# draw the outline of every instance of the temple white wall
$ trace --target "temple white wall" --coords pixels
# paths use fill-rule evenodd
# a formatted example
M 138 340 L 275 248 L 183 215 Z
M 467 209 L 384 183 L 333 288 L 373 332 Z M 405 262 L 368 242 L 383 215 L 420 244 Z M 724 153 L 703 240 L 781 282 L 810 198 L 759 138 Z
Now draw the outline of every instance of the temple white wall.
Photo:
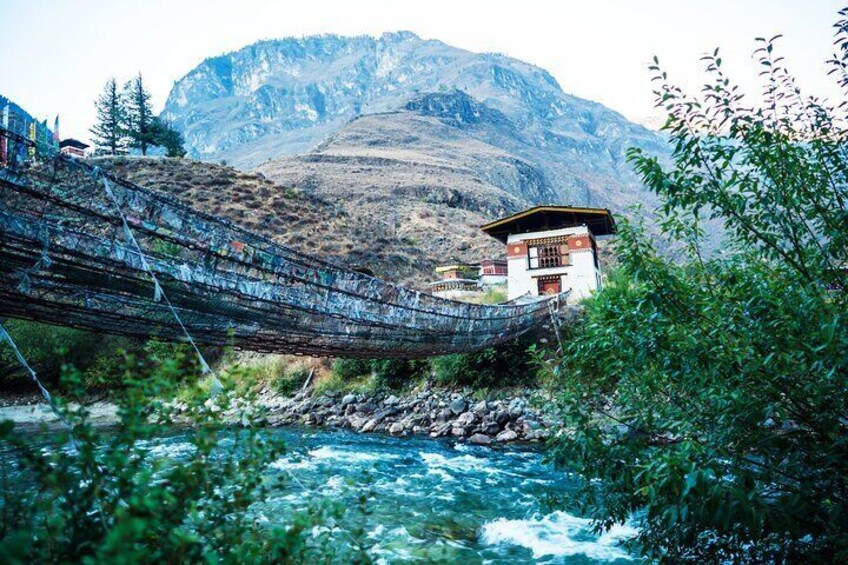
M 601 283 L 601 274 L 596 260 L 592 236 L 587 227 L 580 226 L 553 230 L 509 235 L 507 246 L 508 272 L 508 296 L 510 300 L 526 295 L 539 296 L 539 277 L 557 277 L 560 282 L 560 292 L 571 291 L 568 297 L 568 302 L 575 302 L 588 296 L 599 288 Z M 563 238 L 568 246 L 568 264 L 556 267 L 540 268 L 531 268 L 528 241 L 554 239 Z

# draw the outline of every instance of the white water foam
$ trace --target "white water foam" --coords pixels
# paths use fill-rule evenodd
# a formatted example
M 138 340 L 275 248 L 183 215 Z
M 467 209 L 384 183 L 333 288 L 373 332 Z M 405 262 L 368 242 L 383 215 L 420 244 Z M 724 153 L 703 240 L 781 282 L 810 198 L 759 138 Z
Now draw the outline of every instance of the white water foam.
M 196 447 L 189 442 L 181 441 L 183 442 L 151 444 L 153 442 L 138 442 L 140 446 L 150 445 L 148 452 L 151 456 L 160 457 L 177 458 L 194 454 Z
M 638 534 L 632 526 L 625 524 L 616 526 L 598 537 L 591 534 L 591 521 L 559 511 L 548 515 L 525 520 L 511 520 L 503 518 L 484 524 L 480 534 L 480 540 L 487 545 L 509 544 L 521 546 L 531 550 L 535 559 L 545 556 L 563 557 L 582 554 L 591 559 L 608 561 L 633 559 L 619 543 Z
M 419 454 L 428 468 L 428 472 L 435 474 L 442 474 L 446 471 L 463 472 L 473 472 L 489 474 L 495 474 L 506 473 L 503 470 L 493 467 L 491 461 L 487 459 L 468 454 L 454 457 L 447 457 L 438 453 L 434 453 L 420 452 Z
M 279 459 L 270 464 L 270 467 L 280 470 L 289 470 L 287 471 L 310 468 L 315 464 L 309 458 L 295 459 L 287 456 Z
M 380 455 L 369 453 L 357 452 L 352 450 L 323 446 L 309 451 L 304 455 L 296 453 L 284 456 L 272 463 L 270 467 L 282 470 L 294 470 L 311 468 L 318 464 L 336 461 L 342 461 L 347 464 L 356 463 L 372 463 L 384 459 L 391 459 L 397 457 L 393 455 Z
M 309 456 L 318 460 L 341 460 L 348 463 L 365 462 L 372 462 L 395 457 L 390 455 L 386 456 L 381 456 L 376 454 L 360 452 L 351 450 L 325 446 L 308 451 Z

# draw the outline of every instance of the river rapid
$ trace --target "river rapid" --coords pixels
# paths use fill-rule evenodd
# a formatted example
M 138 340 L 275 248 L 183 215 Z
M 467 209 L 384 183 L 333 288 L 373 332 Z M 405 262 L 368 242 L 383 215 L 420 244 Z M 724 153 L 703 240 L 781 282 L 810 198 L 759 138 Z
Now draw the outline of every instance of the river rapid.
M 630 525 L 619 526 L 599 536 L 592 533 L 589 521 L 569 512 L 547 510 L 543 502 L 548 493 L 566 493 L 575 486 L 574 481 L 545 462 L 541 448 L 515 444 L 494 448 L 458 443 L 450 439 L 402 438 L 340 430 L 285 428 L 267 428 L 267 433 L 280 436 L 287 445 L 287 453 L 266 468 L 268 479 L 283 478 L 284 482 L 254 508 L 261 521 L 285 523 L 295 509 L 303 509 L 323 498 L 340 502 L 347 508 L 354 509 L 361 494 L 371 492 L 366 523 L 372 555 L 378 563 L 438 563 L 545 564 L 636 563 L 619 543 L 636 533 Z M 153 456 L 177 459 L 190 456 L 192 448 L 183 431 L 147 442 Z
M 546 512 L 542 502 L 546 494 L 575 486 L 567 477 L 544 462 L 541 450 L 514 445 L 497 449 L 423 438 L 399 438 L 337 430 L 308 431 L 288 428 L 268 431 L 282 436 L 289 448 L 287 454 L 269 466 L 268 475 L 285 474 L 288 485 L 260 505 L 259 513 L 273 522 L 323 496 L 340 501 L 352 508 L 364 489 L 374 493 L 369 503 L 368 529 L 374 557 L 384 563 L 414 562 L 518 564 L 529 563 L 573 564 L 633 562 L 627 552 L 618 543 L 636 533 L 631 526 L 620 526 L 601 536 L 591 534 L 589 521 L 563 511 Z M 154 449 L 177 457 L 190 445 L 179 435 L 161 439 Z

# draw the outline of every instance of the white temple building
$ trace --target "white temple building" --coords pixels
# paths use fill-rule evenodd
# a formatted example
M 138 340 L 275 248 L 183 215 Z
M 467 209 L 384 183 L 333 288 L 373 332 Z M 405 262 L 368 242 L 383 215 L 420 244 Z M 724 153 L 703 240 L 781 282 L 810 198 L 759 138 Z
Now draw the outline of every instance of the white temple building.
M 576 302 L 598 290 L 602 283 L 596 238 L 612 235 L 616 230 L 614 221 L 608 209 L 555 206 L 538 206 L 514 215 L 494 221 L 481 227 L 484 232 L 506 244 L 508 296 L 510 300 L 547 294 L 567 293 L 567 302 Z

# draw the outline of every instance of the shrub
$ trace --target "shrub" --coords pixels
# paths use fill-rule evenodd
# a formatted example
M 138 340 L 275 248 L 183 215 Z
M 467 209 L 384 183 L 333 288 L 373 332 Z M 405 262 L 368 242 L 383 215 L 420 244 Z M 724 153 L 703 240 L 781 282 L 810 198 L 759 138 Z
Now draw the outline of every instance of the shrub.
M 336 374 L 331 373 L 329 377 L 318 381 L 314 389 L 314 394 L 319 395 L 334 393 L 345 393 L 349 392 L 354 393 L 369 394 L 375 392 L 374 380 L 372 375 L 363 376 L 352 379 L 348 379 L 342 378 Z
M 274 384 L 276 392 L 282 395 L 289 396 L 299 391 L 304 385 L 314 370 L 309 367 L 303 366 L 290 366 L 281 377 L 276 380 Z
M 487 348 L 477 352 L 461 354 L 453 354 L 432 358 L 430 363 L 436 383 L 450 387 L 465 386 L 481 388 L 499 388 L 528 385 L 534 382 L 535 374 L 529 365 L 532 359 L 528 351 L 529 342 L 524 338 L 493 347 Z
M 591 301 L 560 364 L 542 366 L 551 378 L 559 377 L 565 433 L 555 437 L 554 461 L 587 480 L 576 497 L 600 528 L 641 516 L 636 547 L 650 558 L 669 563 L 834 563 L 848 560 L 848 395 L 848 270 L 848 162 L 845 104 L 835 110 L 801 94 L 770 42 L 763 42 L 758 57 L 766 81 L 763 108 L 749 108 L 724 73 L 718 52 L 705 57 L 712 79 L 697 100 L 685 95 L 655 66 L 658 104 L 666 108 L 673 152 L 669 166 L 634 149 L 629 156 L 643 180 L 661 199 L 662 246 L 679 249 L 681 263 L 670 262 L 638 225 L 623 223 L 617 247 L 622 272 Z M 723 256 L 705 258 L 702 216 L 720 219 L 729 234 Z M 831 63 L 848 95 L 848 9 L 837 26 L 839 53 Z
M 371 361 L 367 359 L 349 359 L 342 358 L 334 360 L 331 372 L 341 380 L 355 380 L 372 373 Z
M 374 377 L 374 385 L 379 390 L 401 390 L 408 387 L 425 375 L 428 368 L 426 361 L 417 360 L 395 359 L 386 359 L 384 360 L 372 360 L 371 365 Z
M 56 386 L 58 382 L 63 364 L 70 364 L 85 372 L 91 369 L 91 374 L 87 376 L 89 384 L 115 384 L 120 371 L 114 374 L 108 372 L 116 361 L 121 358 L 117 351 L 140 347 L 141 342 L 125 338 L 96 334 L 80 330 L 21 320 L 4 321 L 4 326 L 24 356 L 43 381 Z M 18 362 L 11 349 L 0 342 L 0 387 L 14 387 L 29 383 L 29 377 Z

